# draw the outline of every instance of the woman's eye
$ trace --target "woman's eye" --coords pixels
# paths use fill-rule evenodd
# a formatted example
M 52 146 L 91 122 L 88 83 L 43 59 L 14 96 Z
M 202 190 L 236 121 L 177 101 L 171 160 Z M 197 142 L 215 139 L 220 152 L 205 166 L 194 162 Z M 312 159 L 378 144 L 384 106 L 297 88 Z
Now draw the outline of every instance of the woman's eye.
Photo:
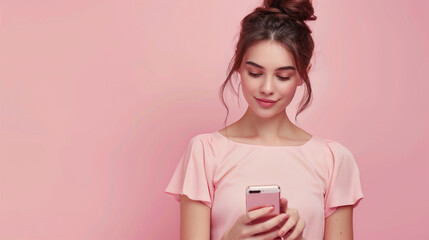
M 255 78 L 259 77 L 259 76 L 263 74 L 251 73 L 253 72 L 248 72 L 249 75 Z M 288 80 L 291 78 L 289 77 L 276 76 L 280 79 L 283 80 Z
M 285 80 L 289 80 L 291 78 L 289 77 L 284 77 L 278 76 L 279 79 Z
M 248 72 L 250 76 L 254 77 L 258 77 L 263 74 L 258 74 L 250 72 Z

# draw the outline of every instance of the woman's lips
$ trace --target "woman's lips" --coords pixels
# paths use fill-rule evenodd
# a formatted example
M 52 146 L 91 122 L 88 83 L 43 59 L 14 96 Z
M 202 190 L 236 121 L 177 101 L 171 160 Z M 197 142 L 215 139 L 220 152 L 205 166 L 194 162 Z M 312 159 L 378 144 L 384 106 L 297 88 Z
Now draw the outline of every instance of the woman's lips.
M 273 100 L 265 99 L 260 99 L 255 97 L 255 98 L 260 105 L 265 108 L 268 108 L 274 105 L 278 100 L 277 101 Z

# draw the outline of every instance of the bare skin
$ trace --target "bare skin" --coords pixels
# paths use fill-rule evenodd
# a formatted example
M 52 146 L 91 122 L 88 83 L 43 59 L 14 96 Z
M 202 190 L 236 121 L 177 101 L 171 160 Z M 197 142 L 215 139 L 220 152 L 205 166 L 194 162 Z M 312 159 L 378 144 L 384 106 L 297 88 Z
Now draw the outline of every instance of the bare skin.
M 292 53 L 278 42 L 269 40 L 256 43 L 249 48 L 243 58 L 242 64 L 238 70 L 241 81 L 243 94 L 249 106 L 245 113 L 239 120 L 223 129 L 219 130 L 220 133 L 234 141 L 251 144 L 271 146 L 292 145 L 301 145 L 308 141 L 312 136 L 302 129 L 293 124 L 289 119 L 285 110 L 294 97 L 296 90 L 299 86 L 303 85 L 303 81 L 297 72 Z M 268 108 L 262 107 L 256 98 L 268 99 L 277 101 L 274 105 Z M 311 64 L 307 67 L 307 71 L 311 69 Z
M 336 211 L 329 216 L 325 220 L 325 227 L 324 240 L 353 240 L 353 205 L 347 205 L 343 206 L 337 208 Z
M 302 145 L 311 139 L 312 135 L 290 122 L 289 119 L 281 120 L 282 117 L 287 118 L 286 114 L 281 117 L 279 115 L 279 122 L 277 129 L 281 129 L 274 132 L 276 133 L 272 135 L 262 136 L 257 133 L 256 129 L 252 127 L 252 124 L 246 121 L 245 118 L 248 118 L 246 111 L 246 114 L 238 121 L 225 128 L 218 131 L 226 137 L 228 133 L 228 138 L 233 141 L 243 143 L 256 145 L 273 146 L 295 146 Z M 250 125 L 247 128 L 246 125 Z M 280 130 L 285 129 L 287 130 Z

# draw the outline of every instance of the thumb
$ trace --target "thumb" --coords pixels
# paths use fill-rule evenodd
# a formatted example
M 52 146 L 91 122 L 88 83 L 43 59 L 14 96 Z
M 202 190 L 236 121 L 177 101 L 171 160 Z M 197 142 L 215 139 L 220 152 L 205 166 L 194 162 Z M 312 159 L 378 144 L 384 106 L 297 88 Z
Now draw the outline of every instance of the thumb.
M 286 213 L 287 209 L 287 204 L 288 202 L 286 198 L 282 198 L 281 197 L 280 202 L 281 207 L 280 207 L 282 212 L 285 213 Z

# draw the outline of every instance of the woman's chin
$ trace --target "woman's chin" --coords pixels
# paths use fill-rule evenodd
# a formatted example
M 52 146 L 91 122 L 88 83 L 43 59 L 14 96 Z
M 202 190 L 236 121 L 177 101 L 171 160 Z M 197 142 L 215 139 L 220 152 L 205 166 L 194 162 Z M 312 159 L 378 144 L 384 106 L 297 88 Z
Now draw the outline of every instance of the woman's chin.
M 263 109 L 257 108 L 259 109 L 250 109 L 253 111 L 254 115 L 259 116 L 257 117 L 267 119 L 278 116 L 280 114 L 286 111 L 280 111 L 277 109 Z

